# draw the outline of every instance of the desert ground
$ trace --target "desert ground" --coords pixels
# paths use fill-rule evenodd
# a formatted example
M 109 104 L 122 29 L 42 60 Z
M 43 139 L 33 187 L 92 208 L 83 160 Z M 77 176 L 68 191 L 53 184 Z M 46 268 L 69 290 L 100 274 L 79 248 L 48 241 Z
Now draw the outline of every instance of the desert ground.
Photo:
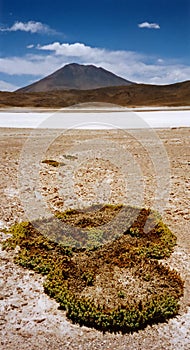
M 52 212 L 57 208 L 65 209 L 69 207 L 77 207 L 79 202 L 86 205 L 100 201 L 118 203 L 130 201 L 134 204 L 142 204 L 147 207 L 159 207 L 164 221 L 177 237 L 177 244 L 173 253 L 164 263 L 178 271 L 185 282 L 184 295 L 181 299 L 179 315 L 165 323 L 149 326 L 144 330 L 125 335 L 108 333 L 104 334 L 93 329 L 74 325 L 66 319 L 65 312 L 58 309 L 58 304 L 43 292 L 43 285 L 44 277 L 15 265 L 13 261 L 13 253 L 0 250 L 1 267 L 0 280 L 0 349 L 13 350 L 28 349 L 93 350 L 97 349 L 106 350 L 110 349 L 119 350 L 190 350 L 190 272 L 189 205 L 189 179 L 190 157 L 189 142 L 190 128 L 184 128 L 158 129 L 150 134 L 145 130 L 137 130 L 131 133 L 127 130 L 70 130 L 61 134 L 55 131 L 38 129 L 36 133 L 30 129 L 0 128 L 0 160 L 1 175 L 0 194 L 1 198 L 0 215 L 1 242 L 7 238 L 2 229 L 7 228 L 17 221 L 27 220 L 30 215 L 40 215 L 40 202 L 45 202 L 47 212 Z M 65 167 L 57 174 L 57 169 L 40 163 L 43 159 L 53 159 L 59 162 L 63 162 Z M 39 176 L 38 189 L 32 188 L 32 179 L 36 162 L 41 164 L 37 169 Z M 106 158 L 106 148 L 113 144 L 114 156 L 110 152 L 110 159 Z M 106 185 L 96 192 L 96 186 L 103 183 L 109 183 L 108 192 L 104 191 Z M 128 155 L 127 161 L 131 166 L 122 168 L 124 153 Z M 27 171 L 21 177 L 22 160 L 26 161 Z M 125 181 L 131 181 L 132 189 L 125 192 Z M 40 146 L 49 142 L 49 146 L 41 152 Z M 134 170 L 139 177 L 139 182 L 133 176 Z M 69 174 L 74 175 L 74 183 L 70 181 Z M 89 147 L 93 150 L 91 154 L 86 153 Z M 38 206 L 32 210 L 31 203 Z M 105 149 L 105 153 L 101 153 L 101 149 Z M 67 191 L 68 185 L 71 192 Z

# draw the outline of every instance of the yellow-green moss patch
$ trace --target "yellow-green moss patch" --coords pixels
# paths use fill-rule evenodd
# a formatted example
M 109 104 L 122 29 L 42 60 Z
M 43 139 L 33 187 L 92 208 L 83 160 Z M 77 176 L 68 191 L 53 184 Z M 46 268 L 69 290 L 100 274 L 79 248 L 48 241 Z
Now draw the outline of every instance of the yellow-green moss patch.
M 67 317 L 75 323 L 88 326 L 103 331 L 128 333 L 146 327 L 146 325 L 164 321 L 177 314 L 179 306 L 179 299 L 183 293 L 183 282 L 178 274 L 162 264 L 158 259 L 168 257 L 171 253 L 176 242 L 176 238 L 156 213 L 143 209 L 138 211 L 135 219 L 130 226 L 130 215 L 134 213 L 134 208 L 119 206 L 108 206 L 89 208 L 83 211 L 72 210 L 62 213 L 57 213 L 57 218 L 72 227 L 78 227 L 85 231 L 87 239 L 84 245 L 78 249 L 70 244 L 59 243 L 50 238 L 43 235 L 29 222 L 14 225 L 9 231 L 12 236 L 4 244 L 4 248 L 13 249 L 18 245 L 20 248 L 15 258 L 16 262 L 23 266 L 34 270 L 46 276 L 46 280 L 44 284 L 44 289 L 47 294 L 55 299 L 66 312 Z M 125 228 L 126 219 L 126 228 L 121 234 L 121 228 Z M 116 216 L 120 221 L 115 223 Z M 118 214 L 122 208 L 122 216 Z M 110 229 L 114 230 L 109 235 Z

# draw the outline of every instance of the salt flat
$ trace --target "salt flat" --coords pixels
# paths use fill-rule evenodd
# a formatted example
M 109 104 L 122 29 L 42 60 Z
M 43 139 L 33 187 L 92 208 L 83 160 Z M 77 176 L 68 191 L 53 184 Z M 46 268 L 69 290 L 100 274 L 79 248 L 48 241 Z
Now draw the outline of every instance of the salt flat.
M 190 127 L 190 110 L 170 110 L 172 109 L 162 110 L 139 111 L 123 109 L 119 110 L 85 110 L 85 111 L 69 109 L 59 110 L 56 112 L 47 111 L 43 112 L 31 111 L 27 112 L 18 111 L 20 112 L 10 111 L 0 111 L 0 127 L 25 128 L 40 128 L 87 129 L 113 129 L 118 128 L 122 129 L 155 128 L 188 127 Z

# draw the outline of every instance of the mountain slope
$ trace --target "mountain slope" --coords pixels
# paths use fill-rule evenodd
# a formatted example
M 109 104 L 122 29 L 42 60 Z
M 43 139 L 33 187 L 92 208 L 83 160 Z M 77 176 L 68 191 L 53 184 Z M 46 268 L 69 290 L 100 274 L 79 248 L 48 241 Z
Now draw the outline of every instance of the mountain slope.
M 61 108 L 73 105 L 75 104 L 89 102 L 87 103 L 96 102 L 111 103 L 129 107 L 152 106 L 190 106 L 190 81 L 162 86 L 139 84 L 132 84 L 128 86 L 110 87 L 91 90 L 68 90 L 44 92 L 33 93 L 11 92 L 0 92 L 0 107 L 34 107 Z
M 38 92 L 58 90 L 73 89 L 86 90 L 99 88 L 103 87 L 114 86 L 124 86 L 129 85 L 133 83 L 122 78 L 102 68 L 91 65 L 82 65 L 73 63 L 65 66 L 48 76 L 32 84 L 18 90 L 18 92 Z

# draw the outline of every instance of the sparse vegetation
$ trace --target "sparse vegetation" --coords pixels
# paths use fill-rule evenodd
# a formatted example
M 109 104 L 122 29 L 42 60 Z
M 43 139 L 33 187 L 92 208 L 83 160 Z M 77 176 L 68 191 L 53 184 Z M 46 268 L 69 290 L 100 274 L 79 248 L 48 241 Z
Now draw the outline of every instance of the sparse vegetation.
M 77 158 L 77 156 L 66 154 L 64 154 L 63 157 L 68 160 L 76 160 Z
M 123 291 L 119 291 L 118 293 L 118 297 L 124 299 L 125 297 L 125 293 Z
M 84 211 L 71 210 L 63 213 L 56 213 L 59 219 L 71 226 L 81 228 L 81 233 L 86 232 L 86 241 L 82 240 L 82 246 L 78 249 L 71 244 L 64 245 L 63 241 L 58 242 L 43 235 L 30 223 L 26 222 L 12 226 L 8 232 L 11 236 L 4 244 L 4 249 L 12 249 L 19 247 L 15 260 L 19 264 L 47 276 L 44 286 L 45 292 L 59 303 L 61 308 L 65 310 L 67 317 L 75 323 L 95 328 L 104 332 L 120 332 L 125 333 L 143 329 L 146 325 L 164 321 L 177 314 L 179 306 L 179 299 L 183 293 L 183 282 L 178 274 L 162 264 L 158 259 L 168 257 L 171 253 L 177 239 L 156 214 L 146 209 L 138 210 L 135 221 L 127 229 L 120 232 L 122 228 L 129 224 L 129 215 L 138 209 L 128 207 L 107 205 L 103 207 L 97 206 Z M 150 231 L 144 231 L 145 222 Z
M 54 167 L 64 166 L 66 164 L 57 161 L 55 160 L 50 159 L 46 159 L 41 162 Z
M 138 84 L 130 86 L 115 86 L 90 90 L 67 90 L 39 92 L 28 93 L 18 92 L 0 92 L 0 106 L 3 107 L 13 106 L 22 107 L 34 107 L 61 108 L 74 105 L 81 103 L 90 103 L 94 102 L 98 103 L 100 102 L 113 104 L 113 102 L 118 105 L 131 107 L 144 106 L 144 101 L 146 101 L 146 106 L 189 106 L 189 95 L 190 85 L 189 80 L 185 82 L 165 86 L 157 85 L 150 85 Z

